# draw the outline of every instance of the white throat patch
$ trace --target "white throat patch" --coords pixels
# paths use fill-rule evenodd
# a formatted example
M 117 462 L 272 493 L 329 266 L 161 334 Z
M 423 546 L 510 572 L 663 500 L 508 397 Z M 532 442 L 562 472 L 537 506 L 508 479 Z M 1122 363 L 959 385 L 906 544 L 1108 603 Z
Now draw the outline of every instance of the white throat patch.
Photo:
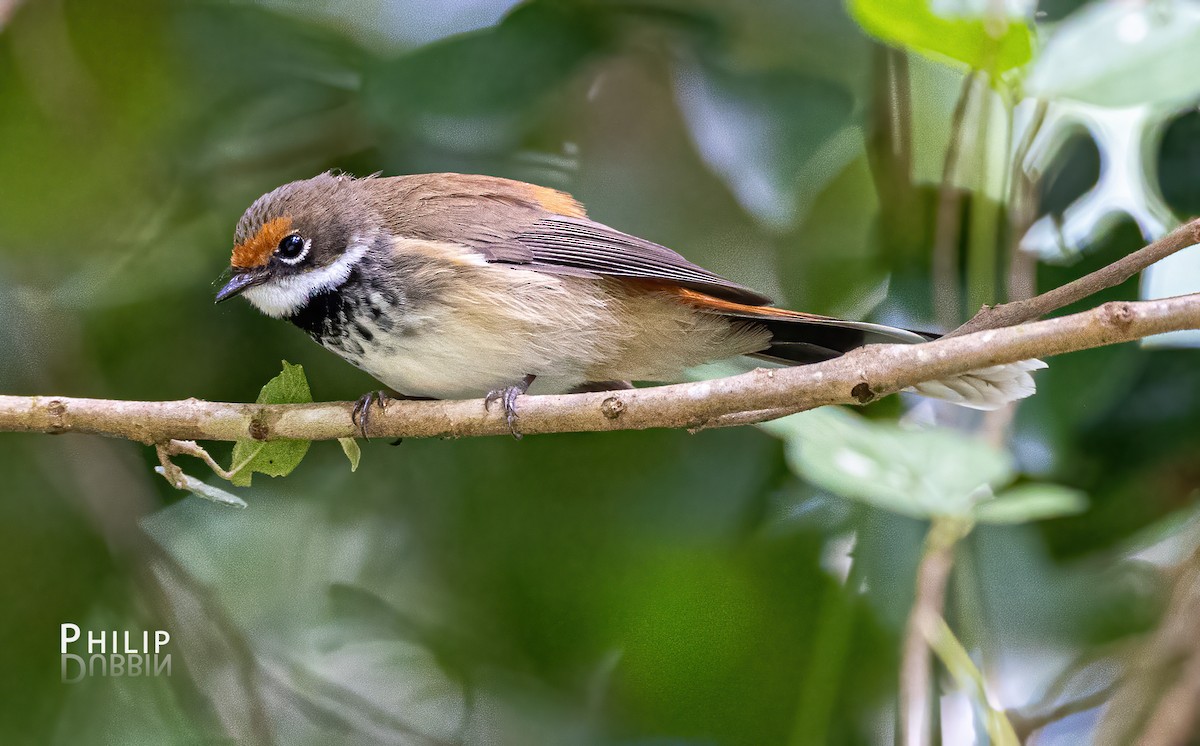
M 356 237 L 342 256 L 328 266 L 296 275 L 273 279 L 263 284 L 247 289 L 243 294 L 248 301 L 266 315 L 276 318 L 289 316 L 305 306 L 312 297 L 324 291 L 336 288 L 346 282 L 353 268 L 367 253 L 369 245 Z

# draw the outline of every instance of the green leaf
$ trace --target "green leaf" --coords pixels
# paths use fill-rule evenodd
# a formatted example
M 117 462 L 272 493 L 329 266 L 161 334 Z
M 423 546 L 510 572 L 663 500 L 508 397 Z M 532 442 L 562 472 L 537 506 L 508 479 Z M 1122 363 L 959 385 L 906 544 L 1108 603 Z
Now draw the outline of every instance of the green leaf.
M 1200 8 L 1195 3 L 1176 1 L 1149 3 L 1096 3 L 1073 14 L 1057 27 L 1047 43 L 1026 83 L 1026 91 L 1029 96 L 1051 99 L 1067 98 L 1107 107 L 1118 107 L 1187 101 L 1200 94 L 1200 77 L 1194 73 L 1200 65 Z
M 312 402 L 311 392 L 301 365 L 291 365 L 286 361 L 282 361 L 283 371 L 263 386 L 255 403 L 265 404 L 308 403 Z
M 1086 496 L 1079 491 L 1055 484 L 1029 484 L 1012 488 L 989 500 L 975 506 L 974 515 L 977 522 L 995 524 L 1016 524 L 1081 513 L 1087 508 Z
M 232 507 L 247 508 L 247 503 L 235 494 L 211 485 L 184 473 L 182 488 L 197 496 L 216 503 Z M 164 467 L 156 466 L 153 471 L 167 478 Z
M 1022 18 L 992 18 L 979 11 L 971 12 L 967 9 L 953 16 L 937 14 L 933 11 L 930 0 L 849 0 L 849 8 L 854 18 L 868 33 L 889 44 L 914 51 L 927 57 L 956 60 L 971 68 L 1000 73 L 1025 65 L 1032 59 L 1032 30 Z
M 236 486 L 250 486 L 253 471 L 273 476 L 285 476 L 295 469 L 305 455 L 310 445 L 310 441 L 302 440 L 279 439 L 270 441 L 240 440 L 234 445 L 231 469 L 233 473 L 231 481 Z M 311 392 L 302 367 L 283 361 L 283 371 L 263 387 L 255 403 L 262 404 L 308 403 L 312 401 Z
M 361 448 L 355 438 L 339 438 L 338 441 L 343 451 L 350 463 L 351 471 L 355 472 L 359 465 L 361 457 Z
M 787 457 L 794 471 L 805 479 L 832 492 L 897 513 L 924 519 L 939 516 L 969 518 L 980 496 L 1009 481 L 1015 476 L 1009 455 L 979 440 L 948 429 L 919 430 L 886 423 L 874 422 L 845 410 L 830 407 L 794 415 L 769 424 L 765 429 L 788 440 Z

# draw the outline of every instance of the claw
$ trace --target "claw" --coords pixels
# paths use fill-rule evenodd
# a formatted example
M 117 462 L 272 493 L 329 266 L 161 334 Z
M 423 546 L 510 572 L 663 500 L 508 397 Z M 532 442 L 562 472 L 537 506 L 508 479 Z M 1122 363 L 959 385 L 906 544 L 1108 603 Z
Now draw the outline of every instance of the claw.
M 386 392 L 380 390 L 366 393 L 357 400 L 351 414 L 353 424 L 358 428 L 363 439 L 368 438 L 368 431 L 371 406 L 376 403 L 381 409 L 386 410 L 389 398 Z
M 352 410 L 352 423 L 358 427 L 361 437 L 367 438 L 370 415 L 371 404 L 378 404 L 379 408 L 386 411 L 388 404 L 393 401 L 426 401 L 433 400 L 429 397 L 415 396 L 379 390 L 369 392 L 358 399 Z M 397 439 L 390 445 L 399 445 L 402 439 Z
M 490 410 L 492 404 L 498 401 L 502 402 L 506 422 L 514 438 L 521 439 L 522 435 L 517 430 L 518 415 L 517 410 L 517 399 L 528 391 L 536 376 L 528 373 L 519 383 L 499 389 L 495 389 L 488 392 L 484 399 L 485 410 Z

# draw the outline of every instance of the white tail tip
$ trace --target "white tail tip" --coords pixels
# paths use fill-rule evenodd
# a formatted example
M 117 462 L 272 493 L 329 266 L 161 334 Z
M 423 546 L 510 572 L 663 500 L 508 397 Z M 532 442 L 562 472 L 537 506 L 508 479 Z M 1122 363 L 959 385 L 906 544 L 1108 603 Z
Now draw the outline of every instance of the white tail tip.
M 1048 367 L 1046 363 L 1037 359 L 1032 359 L 1010 364 L 993 366 L 968 372 L 949 379 L 921 383 L 909 389 L 922 395 L 981 410 L 996 410 L 1009 403 L 1032 395 L 1037 390 L 1031 372 Z

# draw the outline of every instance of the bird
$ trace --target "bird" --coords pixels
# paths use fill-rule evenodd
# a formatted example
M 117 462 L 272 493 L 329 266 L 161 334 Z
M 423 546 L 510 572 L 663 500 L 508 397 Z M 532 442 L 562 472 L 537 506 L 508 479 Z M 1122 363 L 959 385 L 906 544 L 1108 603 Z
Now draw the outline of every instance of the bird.
M 311 178 L 284 184 L 256 199 L 237 222 L 227 279 L 215 297 L 218 303 L 240 295 L 266 316 L 288 320 L 317 342 L 397 393 L 370 392 L 356 403 L 352 417 L 365 437 L 372 403 L 385 407 L 389 398 L 484 399 L 485 409 L 500 401 L 510 429 L 519 438 L 517 404 L 520 395 L 627 389 L 635 382 L 674 382 L 697 365 L 745 355 L 769 365 L 801 365 L 828 360 L 868 344 L 918 344 L 937 338 L 935 334 L 772 307 L 768 297 L 696 265 L 671 249 L 592 220 L 578 200 L 561 190 L 493 176 L 447 173 L 360 177 L 327 171 Z M 919 393 L 979 409 L 994 409 L 1035 392 L 1031 372 L 1045 365 L 1035 360 L 988 368 L 915 387 Z

